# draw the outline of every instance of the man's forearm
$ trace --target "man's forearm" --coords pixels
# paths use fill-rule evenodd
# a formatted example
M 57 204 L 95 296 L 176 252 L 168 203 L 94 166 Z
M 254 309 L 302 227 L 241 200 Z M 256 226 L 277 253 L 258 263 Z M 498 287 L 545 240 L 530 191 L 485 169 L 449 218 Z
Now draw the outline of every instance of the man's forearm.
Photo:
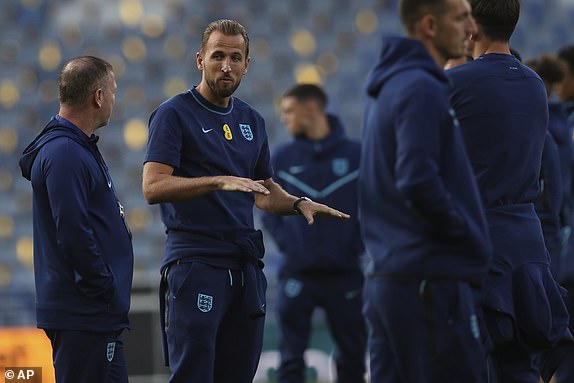
M 153 204 L 165 202 L 173 202 L 191 199 L 216 190 L 218 189 L 218 182 L 217 177 L 203 177 L 191 178 L 181 177 L 165 174 L 167 175 L 157 175 L 152 179 L 144 180 L 143 191 L 144 197 L 148 203 Z
M 273 214 L 282 215 L 293 215 L 298 213 L 293 208 L 293 203 L 299 198 L 286 192 L 280 185 L 269 179 L 263 185 L 270 191 L 270 195 L 264 195 L 256 194 L 256 206 L 261 209 Z

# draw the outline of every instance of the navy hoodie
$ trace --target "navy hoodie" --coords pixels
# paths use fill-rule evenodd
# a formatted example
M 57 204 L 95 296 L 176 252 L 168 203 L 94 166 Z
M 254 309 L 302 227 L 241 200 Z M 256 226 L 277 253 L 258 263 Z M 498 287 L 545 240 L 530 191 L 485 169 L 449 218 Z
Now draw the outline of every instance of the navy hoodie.
M 362 232 L 368 254 L 372 259 L 370 274 L 382 276 L 408 278 L 450 278 L 480 284 L 485 277 L 491 249 L 486 223 L 477 188 L 462 140 L 458 123 L 450 106 L 448 80 L 420 42 L 408 38 L 390 37 L 384 40 L 379 62 L 369 76 L 367 87 L 369 97 L 364 123 L 359 185 L 359 208 Z
M 357 182 L 360 157 L 360 144 L 346 137 L 340 120 L 333 115 L 327 115 L 331 132 L 322 140 L 310 140 L 303 136 L 296 137 L 294 141 L 276 149 L 272 157 L 275 179 L 288 193 L 299 196 L 307 196 L 318 202 L 333 206 L 351 215 L 351 219 L 344 222 L 328 219 L 318 219 L 312 226 L 308 226 L 303 216 L 286 217 L 265 213 L 263 217 L 265 228 L 270 232 L 283 255 L 282 264 L 279 271 L 280 275 L 285 274 L 346 273 L 361 274 L 359 257 L 363 250 L 357 214 Z
M 20 162 L 22 175 L 32 183 L 33 193 L 34 259 L 36 295 L 37 324 L 39 328 L 110 332 L 128 327 L 128 315 L 133 269 L 133 253 L 130 234 L 123 217 L 123 208 L 118 200 L 106 165 L 96 146 L 98 136 L 89 137 L 73 124 L 61 117 L 57 116 L 52 118 L 44 129 L 25 150 Z

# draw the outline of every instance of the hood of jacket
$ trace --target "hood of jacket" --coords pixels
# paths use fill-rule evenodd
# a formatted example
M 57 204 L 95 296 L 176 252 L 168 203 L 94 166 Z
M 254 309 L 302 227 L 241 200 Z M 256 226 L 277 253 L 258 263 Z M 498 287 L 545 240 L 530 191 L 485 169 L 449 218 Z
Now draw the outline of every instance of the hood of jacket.
M 31 180 L 31 172 L 32 166 L 37 155 L 40 150 L 45 144 L 58 137 L 68 137 L 86 148 L 93 153 L 97 150 L 95 146 L 98 140 L 97 136 L 93 135 L 89 137 L 78 128 L 68 121 L 58 116 L 54 116 L 37 136 L 25 149 L 22 156 L 19 161 L 19 165 L 24 178 Z
M 385 36 L 383 40 L 380 57 L 377 64 L 370 73 L 367 79 L 367 93 L 372 97 L 377 97 L 386 82 L 400 72 L 410 70 L 414 68 L 428 72 L 442 82 L 449 82 L 442 68 L 437 65 L 421 42 L 410 38 L 394 36 Z
M 328 123 L 330 128 L 329 134 L 324 138 L 320 140 L 312 140 L 303 135 L 295 137 L 295 142 L 298 147 L 303 150 L 318 155 L 326 154 L 340 142 L 345 139 L 346 135 L 342 124 L 340 120 L 337 116 L 331 114 L 327 114 Z

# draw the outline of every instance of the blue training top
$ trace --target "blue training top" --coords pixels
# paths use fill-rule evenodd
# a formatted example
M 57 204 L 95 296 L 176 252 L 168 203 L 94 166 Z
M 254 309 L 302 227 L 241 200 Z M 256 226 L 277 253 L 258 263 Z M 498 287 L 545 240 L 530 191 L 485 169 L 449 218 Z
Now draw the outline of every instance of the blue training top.
M 487 317 L 495 311 L 494 322 L 508 321 L 512 326 L 500 325 L 490 334 L 494 345 L 515 340 L 534 353 L 554 347 L 560 340 L 572 339 L 568 327 L 568 313 L 564 304 L 563 295 L 550 272 L 548 255 L 540 222 L 533 205 L 539 195 L 539 179 L 548 123 L 548 110 L 546 89 L 538 75 L 509 54 L 490 53 L 448 71 L 453 83 L 452 104 L 460 121 L 461 129 L 484 204 L 494 252 L 487 281 L 480 300 Z M 502 319 L 504 314 L 510 319 Z
M 546 129 L 548 125 L 548 108 L 546 92 L 543 82 L 536 73 L 509 54 L 486 54 L 473 61 L 446 71 L 453 84 L 451 100 L 460 124 L 470 161 L 474 171 L 485 208 L 494 248 L 493 268 L 503 273 L 509 271 L 522 264 L 533 262 L 548 262 L 541 227 L 533 205 L 539 194 L 539 176 Z
M 61 117 L 55 116 L 25 150 L 20 162 L 22 175 L 33 183 L 34 262 L 36 295 L 37 324 L 39 328 L 111 332 L 128 327 L 128 314 L 133 271 L 133 252 L 130 234 L 123 217 L 123 208 L 119 202 L 107 167 L 96 145 L 98 137 L 94 135 L 89 137 L 73 124 Z
M 390 37 L 384 40 L 379 62 L 368 78 L 369 99 L 365 114 L 359 184 L 359 207 L 361 227 L 367 251 L 372 260 L 372 273 L 389 277 L 414 278 L 450 278 L 480 284 L 486 273 L 491 248 L 484 215 L 476 185 L 463 143 L 458 124 L 449 103 L 448 81 L 442 69 L 438 67 L 420 42 L 408 38 Z
M 194 88 L 164 101 L 152 114 L 149 123 L 149 140 L 145 160 L 166 164 L 174 168 L 173 175 L 181 177 L 193 177 L 229 175 L 264 181 L 272 176 L 268 143 L 264 121 L 260 114 L 248 104 L 232 96 L 228 107 L 224 108 L 211 104 Z M 160 203 L 161 216 L 168 235 L 163 265 L 183 257 L 205 256 L 207 262 L 218 263 L 217 256 L 241 253 L 236 242 L 245 237 L 253 237 L 258 257 L 263 257 L 262 242 L 254 227 L 253 216 L 254 197 L 253 193 L 221 191 L 216 191 L 185 201 Z
M 310 227 L 302 216 L 287 218 L 267 213 L 263 217 L 263 223 L 272 235 L 283 255 L 279 273 L 312 274 L 341 273 L 361 274 L 359 257 L 363 250 L 358 218 L 357 184 L 360 155 L 360 144 L 346 137 L 343 126 L 338 118 L 333 115 L 328 115 L 330 134 L 322 140 L 310 140 L 304 136 L 296 137 L 294 141 L 281 146 L 274 151 L 272 162 L 276 180 L 288 193 L 299 196 L 307 196 L 318 202 L 333 206 L 351 215 L 351 219 L 343 222 L 332 219 L 319 219 Z

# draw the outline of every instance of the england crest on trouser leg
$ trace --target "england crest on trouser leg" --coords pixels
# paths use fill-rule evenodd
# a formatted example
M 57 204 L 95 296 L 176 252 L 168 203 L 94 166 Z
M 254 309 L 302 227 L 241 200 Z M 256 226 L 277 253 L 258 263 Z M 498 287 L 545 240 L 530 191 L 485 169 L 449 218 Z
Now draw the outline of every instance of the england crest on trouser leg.
M 203 312 L 209 312 L 212 308 L 213 302 L 213 298 L 212 296 L 199 293 L 198 295 L 197 304 L 198 309 Z
M 110 362 L 112 361 L 114 357 L 115 349 L 116 342 L 110 342 L 108 343 L 107 344 L 106 355 L 108 362 Z

